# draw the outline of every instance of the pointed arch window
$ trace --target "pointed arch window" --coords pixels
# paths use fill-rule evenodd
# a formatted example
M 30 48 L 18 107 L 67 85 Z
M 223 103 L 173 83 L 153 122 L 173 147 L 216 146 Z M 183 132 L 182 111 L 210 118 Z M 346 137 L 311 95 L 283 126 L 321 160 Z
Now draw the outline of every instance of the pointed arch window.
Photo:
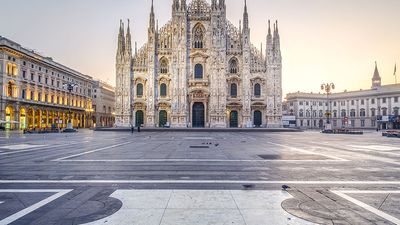
M 236 58 L 232 58 L 229 63 L 229 69 L 231 74 L 237 74 L 238 72 L 238 63 Z
M 204 47 L 204 29 L 202 25 L 200 24 L 196 26 L 195 27 L 193 30 L 193 48 L 195 48 L 200 49 Z
M 167 95 L 167 85 L 164 83 L 163 82 L 160 86 L 160 96 L 162 97 L 166 97 Z
M 163 74 L 167 74 L 168 72 L 168 61 L 166 59 L 162 59 L 160 65 L 160 73 Z
M 254 96 L 256 97 L 260 97 L 261 95 L 261 85 L 258 83 L 257 82 L 254 86 Z
M 136 91 L 137 97 L 142 97 L 143 95 L 143 84 L 139 83 L 138 85 L 137 83 L 137 87 Z
M 236 83 L 232 83 L 230 89 L 230 93 L 232 98 L 236 98 L 237 96 L 237 84 Z
M 195 79 L 203 79 L 203 65 L 199 64 L 196 64 L 195 67 L 195 72 L 194 76 L 195 74 Z

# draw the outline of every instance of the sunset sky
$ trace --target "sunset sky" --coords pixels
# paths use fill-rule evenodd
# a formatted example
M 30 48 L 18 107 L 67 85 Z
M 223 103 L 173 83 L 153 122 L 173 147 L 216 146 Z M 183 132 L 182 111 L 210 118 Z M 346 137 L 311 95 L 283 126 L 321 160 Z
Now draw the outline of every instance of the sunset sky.
M 251 0 L 247 0 L 253 44 L 259 47 L 261 42 L 265 45 L 268 19 L 279 20 L 281 43 L 283 58 L 283 93 L 299 91 L 318 92 L 321 82 L 335 82 L 337 91 L 365 89 L 370 88 L 375 61 L 377 61 L 383 84 L 394 83 L 393 71 L 395 62 L 400 67 L 400 0 Z M 120 19 L 130 19 L 133 24 L 132 36 L 140 47 L 147 38 L 147 29 L 151 0 L 4 0 L 0 0 L 2 11 L 0 15 L 0 35 L 13 40 L 28 48 L 35 50 L 83 73 L 115 84 L 115 56 L 117 45 L 117 37 Z M 155 11 L 160 27 L 170 19 L 172 0 L 154 0 Z M 243 0 L 226 0 L 228 19 L 238 26 L 243 13 Z

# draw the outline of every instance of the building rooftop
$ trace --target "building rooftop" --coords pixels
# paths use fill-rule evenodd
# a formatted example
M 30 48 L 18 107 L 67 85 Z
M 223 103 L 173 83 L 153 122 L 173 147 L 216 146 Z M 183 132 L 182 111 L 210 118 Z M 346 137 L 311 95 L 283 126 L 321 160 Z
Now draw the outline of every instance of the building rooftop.
M 35 59 L 41 61 L 41 62 L 57 68 L 63 70 L 67 73 L 71 74 L 72 75 L 77 75 L 87 79 L 91 79 L 92 81 L 92 77 L 81 73 L 75 70 L 54 61 L 51 57 L 47 57 L 42 55 L 38 53 L 33 50 L 23 47 L 19 44 L 11 40 L 4 37 L 0 36 L 0 47 L 6 47 L 18 52 L 26 55 L 27 56 Z
M 400 93 L 400 84 L 390 84 L 388 85 L 384 85 L 377 88 L 371 89 L 362 90 L 354 91 L 348 91 L 333 93 L 330 96 L 330 98 L 350 98 L 368 96 L 372 96 L 376 95 L 376 96 L 384 94 Z M 318 98 L 322 99 L 326 98 L 326 94 L 321 92 L 322 93 L 316 93 L 294 92 L 296 93 L 291 93 L 287 94 L 286 99 L 297 98 L 306 98 L 313 99 Z

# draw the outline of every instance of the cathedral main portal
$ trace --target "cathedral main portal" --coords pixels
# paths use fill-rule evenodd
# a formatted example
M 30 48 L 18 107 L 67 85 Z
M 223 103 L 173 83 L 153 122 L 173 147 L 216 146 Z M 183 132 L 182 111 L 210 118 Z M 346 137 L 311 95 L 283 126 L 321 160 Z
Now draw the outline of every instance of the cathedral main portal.
M 204 104 L 200 102 L 197 102 L 193 104 L 192 115 L 192 127 L 199 128 L 204 128 L 205 126 L 205 109 Z

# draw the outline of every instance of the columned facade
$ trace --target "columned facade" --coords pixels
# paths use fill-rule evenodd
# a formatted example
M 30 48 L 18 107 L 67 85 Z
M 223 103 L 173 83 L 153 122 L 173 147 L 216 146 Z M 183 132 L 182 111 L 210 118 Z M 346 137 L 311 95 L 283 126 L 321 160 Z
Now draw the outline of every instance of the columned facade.
M 77 128 L 84 128 L 93 126 L 90 113 L 92 110 L 92 78 L 82 74 L 53 61 L 51 58 L 44 57 L 32 51 L 26 49 L 14 42 L 0 36 L 0 84 L 2 88 L 0 90 L 0 107 L 1 111 L 0 116 L 1 124 L 7 129 L 13 130 L 38 129 L 48 129 L 65 128 L 70 115 L 73 126 Z M 70 93 L 65 86 L 68 82 L 76 85 Z

